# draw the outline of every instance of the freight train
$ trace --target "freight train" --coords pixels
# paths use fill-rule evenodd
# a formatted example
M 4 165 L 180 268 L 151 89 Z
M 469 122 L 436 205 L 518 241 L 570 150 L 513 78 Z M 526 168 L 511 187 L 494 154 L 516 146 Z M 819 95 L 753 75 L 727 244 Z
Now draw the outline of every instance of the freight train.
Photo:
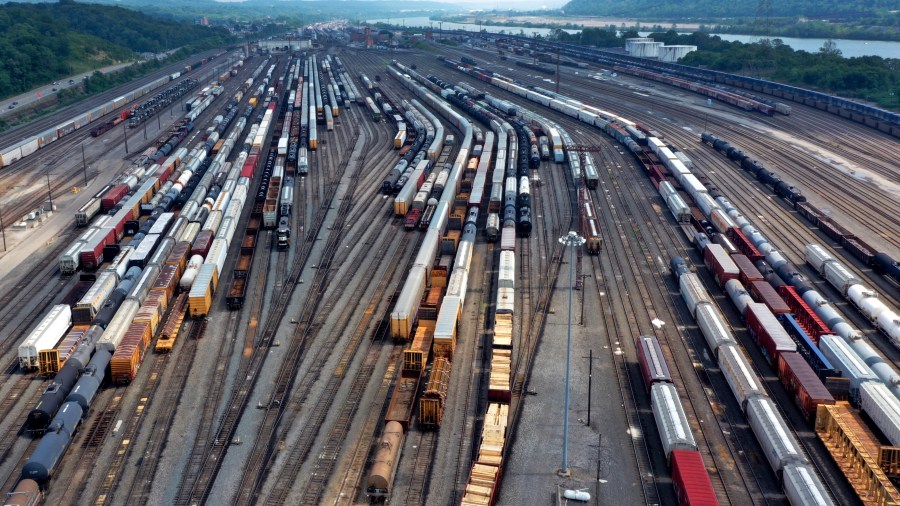
M 696 221 L 700 231 L 725 233 L 743 223 L 751 227 L 742 233 L 758 234 L 757 230 L 744 220 L 730 217 L 719 201 L 711 198 L 707 189 L 690 171 L 684 162 L 646 129 L 627 119 L 556 94 L 550 95 L 520 86 L 491 72 L 461 66 L 452 62 L 446 62 L 453 68 L 474 75 L 478 78 L 599 128 L 618 141 L 635 154 L 652 152 L 694 202 L 706 202 L 707 214 Z M 774 471 L 783 477 L 785 469 L 809 464 L 774 405 L 765 397 L 746 397 L 742 386 L 734 382 L 732 388 L 744 408 L 752 427 L 763 445 Z M 766 316 L 755 325 L 761 346 L 770 354 L 770 360 L 781 360 L 780 355 L 791 352 L 789 344 L 781 337 L 786 333 L 777 319 Z M 696 289 L 684 286 L 693 277 L 684 266 L 676 268 L 685 298 L 692 315 L 697 315 L 697 309 L 708 296 L 697 279 L 692 284 Z M 736 340 L 722 330 L 728 328 L 722 319 L 712 319 L 706 314 L 707 329 L 718 333 L 707 336 L 708 341 L 723 349 L 729 349 Z M 828 403 L 827 394 L 821 399 L 815 398 L 822 390 L 816 391 L 814 386 L 801 384 L 799 389 L 790 390 L 806 414 L 819 403 Z M 813 473 L 792 473 L 788 477 L 801 477 L 806 481 L 802 489 L 819 491 L 815 494 L 822 502 L 804 502 L 808 504 L 827 504 L 829 500 L 822 484 Z M 779 369 L 782 379 L 793 377 L 796 381 L 796 368 L 810 367 L 801 359 Z M 764 240 L 760 235 L 754 235 L 756 249 Z M 763 315 L 772 313 L 764 304 L 758 309 Z M 796 484 L 786 485 L 787 493 L 797 490 Z M 781 255 L 770 246 L 764 250 L 769 254 Z M 653 172 L 645 166 L 653 180 Z M 722 275 L 719 281 L 726 280 Z
M 185 73 L 216 57 L 213 56 L 202 60 L 192 66 L 188 66 L 186 72 L 179 72 L 159 78 L 133 91 L 121 96 L 48 130 L 19 141 L 11 146 L 0 149 L 0 169 L 4 168 L 48 145 L 101 118 L 117 109 L 146 95 L 176 79 Z
M 33 482 L 43 486 L 52 478 L 74 432 L 106 377 L 115 382 L 128 382 L 133 379 L 150 341 L 162 324 L 162 317 L 174 300 L 178 284 L 192 267 L 188 259 L 195 251 L 200 233 L 213 232 L 215 239 L 202 247 L 210 253 L 207 261 L 215 273 L 222 262 L 234 229 L 233 223 L 247 194 L 245 185 L 235 184 L 241 173 L 241 166 L 225 162 L 238 135 L 244 127 L 247 118 L 240 118 L 234 132 L 220 145 L 215 158 L 207 158 L 215 141 L 202 140 L 183 159 L 185 163 L 174 173 L 171 167 L 147 171 L 149 188 L 157 190 L 151 198 L 140 191 L 123 200 L 123 209 L 147 206 L 148 219 L 128 222 L 125 227 L 133 236 L 130 245 L 113 248 L 119 253 L 96 278 L 94 285 L 75 307 L 76 320 L 84 319 L 69 332 L 77 337 L 78 344 L 66 353 L 65 361 L 36 406 L 29 414 L 26 424 L 29 431 L 45 434 L 22 470 L 22 479 L 17 488 L 28 489 Z M 236 115 L 235 104 L 228 104 L 226 117 L 215 117 L 209 134 L 226 129 Z M 179 193 L 188 193 L 190 197 L 177 218 L 170 210 Z M 184 307 L 173 309 L 172 313 L 179 326 Z M 167 322 L 168 344 L 178 331 Z M 202 279 L 202 273 L 193 275 L 194 281 Z M 115 222 L 109 225 L 115 236 Z M 50 361 L 59 361 L 58 355 Z
M 788 185 L 776 174 L 767 168 L 761 163 L 723 139 L 704 131 L 701 135 L 701 140 L 723 154 L 749 172 L 762 183 L 771 188 L 778 195 L 788 200 L 797 211 L 815 226 L 820 228 L 824 233 L 864 263 L 895 282 L 900 284 L 900 264 L 887 253 L 878 250 L 848 231 L 835 220 L 818 209 L 806 199 L 798 188 Z
M 564 55 L 584 60 L 598 62 L 604 65 L 625 65 L 635 68 L 641 68 L 702 82 L 742 88 L 772 95 L 780 99 L 793 101 L 841 116 L 900 138 L 900 114 L 849 99 L 762 79 L 683 65 L 624 55 L 578 45 L 538 40 L 529 37 L 513 35 L 504 35 L 505 40 L 514 41 L 520 44 L 528 44 L 537 49 L 547 52 L 559 52 Z M 784 114 L 790 112 L 790 108 L 783 105 L 775 111 Z M 483 33 L 459 31 L 476 37 L 484 37 Z M 777 107 L 777 103 L 754 97 L 759 101 Z

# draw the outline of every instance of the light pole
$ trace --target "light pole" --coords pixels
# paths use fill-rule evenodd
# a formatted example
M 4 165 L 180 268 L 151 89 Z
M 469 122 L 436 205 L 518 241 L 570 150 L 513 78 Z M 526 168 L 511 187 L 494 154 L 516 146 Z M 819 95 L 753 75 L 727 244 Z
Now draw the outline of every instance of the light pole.
M 569 393 L 570 375 L 571 338 L 572 322 L 572 296 L 574 281 L 574 274 L 575 252 L 576 248 L 584 244 L 586 240 L 573 231 L 570 231 L 567 235 L 559 238 L 559 242 L 565 247 L 570 247 L 570 277 L 568 307 L 567 344 L 565 392 L 564 423 L 564 442 L 562 458 L 562 466 L 559 472 L 562 476 L 569 476 L 568 461 L 568 427 L 569 405 L 570 391 Z

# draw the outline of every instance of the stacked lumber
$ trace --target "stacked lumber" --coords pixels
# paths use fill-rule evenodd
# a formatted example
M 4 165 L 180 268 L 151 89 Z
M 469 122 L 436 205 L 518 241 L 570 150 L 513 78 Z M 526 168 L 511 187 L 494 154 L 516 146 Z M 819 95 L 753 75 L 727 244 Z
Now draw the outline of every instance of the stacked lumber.
M 512 351 L 508 349 L 493 349 L 491 360 L 488 393 L 488 400 L 496 402 L 509 402 L 511 395 L 511 357 Z
M 493 344 L 493 348 L 512 348 L 513 324 L 513 314 L 497 314 L 495 318 Z
M 462 506 L 470 505 L 474 506 L 479 505 L 489 505 L 493 504 L 499 476 L 499 467 L 475 463 L 472 469 L 461 503 Z

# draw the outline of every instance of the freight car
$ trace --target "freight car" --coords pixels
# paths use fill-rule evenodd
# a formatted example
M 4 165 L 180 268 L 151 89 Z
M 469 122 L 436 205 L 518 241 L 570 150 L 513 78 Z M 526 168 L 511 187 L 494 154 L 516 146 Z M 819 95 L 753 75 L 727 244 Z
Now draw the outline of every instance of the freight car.
M 392 492 L 394 475 L 400 459 L 404 437 L 404 428 L 400 423 L 392 421 L 385 424 L 384 430 L 378 444 L 371 470 L 366 483 L 366 494 L 371 502 L 386 502 Z

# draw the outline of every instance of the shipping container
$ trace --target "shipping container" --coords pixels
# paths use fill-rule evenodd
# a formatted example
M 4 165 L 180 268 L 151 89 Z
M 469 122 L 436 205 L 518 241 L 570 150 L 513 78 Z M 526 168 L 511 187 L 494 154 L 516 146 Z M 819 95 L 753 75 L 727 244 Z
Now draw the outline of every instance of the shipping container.
M 722 246 L 714 243 L 708 243 L 704 250 L 704 259 L 707 266 L 713 271 L 714 277 L 719 285 L 722 286 L 730 279 L 737 279 L 740 273 L 734 262 Z
M 759 271 L 751 260 L 745 255 L 741 254 L 736 254 L 731 256 L 740 273 L 740 280 L 744 285 L 748 285 L 754 281 L 764 281 L 764 277 Z
M 826 405 L 834 404 L 834 399 L 816 374 L 799 353 L 793 352 L 783 352 L 779 355 L 778 368 L 778 375 L 786 389 L 793 398 L 807 422 L 811 425 L 815 422 L 817 406 L 821 404 Z
M 203 264 L 200 268 L 198 273 L 192 284 L 189 295 L 189 305 L 190 315 L 195 318 L 205 316 L 209 313 L 218 281 L 218 272 L 215 264 Z
M 719 504 L 701 455 L 698 451 L 682 450 L 672 450 L 671 457 L 672 477 L 673 485 L 680 506 L 714 506 Z
M 786 314 L 791 312 L 790 308 L 787 304 L 775 290 L 767 281 L 753 281 L 749 283 L 750 292 L 757 301 L 766 305 L 773 314 Z

